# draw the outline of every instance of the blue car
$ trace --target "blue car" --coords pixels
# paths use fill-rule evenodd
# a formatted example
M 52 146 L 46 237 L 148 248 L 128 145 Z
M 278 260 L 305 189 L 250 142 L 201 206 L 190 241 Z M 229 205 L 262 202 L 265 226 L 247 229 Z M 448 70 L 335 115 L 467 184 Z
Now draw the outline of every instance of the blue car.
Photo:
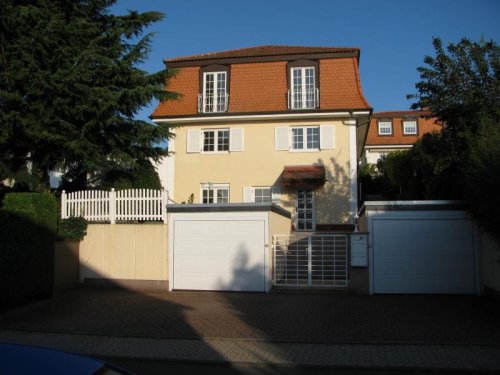
M 0 374 L 18 375 L 35 374 L 65 375 L 69 374 L 74 375 L 135 375 L 133 373 L 101 360 L 81 355 L 74 354 L 52 349 L 24 345 L 5 343 L 0 343 Z

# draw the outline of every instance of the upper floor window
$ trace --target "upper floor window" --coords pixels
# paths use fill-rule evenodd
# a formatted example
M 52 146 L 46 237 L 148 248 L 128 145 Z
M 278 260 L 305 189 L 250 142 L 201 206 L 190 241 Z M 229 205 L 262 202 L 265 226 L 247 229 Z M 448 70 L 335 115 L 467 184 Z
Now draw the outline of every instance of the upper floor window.
M 212 129 L 214 128 L 204 129 L 195 128 L 193 129 L 188 129 L 186 136 L 186 153 L 219 153 L 240 152 L 244 151 L 244 129 L 240 128 Z
M 307 67 L 295 67 L 291 68 L 291 78 L 289 94 L 289 107 L 292 109 L 312 109 L 319 106 L 319 92 L 316 86 L 316 70 L 314 66 L 309 66 Z
M 227 111 L 228 105 L 228 96 L 227 89 L 228 73 L 225 71 L 215 71 L 213 72 L 204 72 L 203 77 L 202 92 L 199 96 L 199 112 L 204 113 L 208 113 L 223 112 Z
M 201 183 L 201 201 L 203 204 L 218 203 L 229 203 L 229 184 L 215 184 L 210 182 L 208 183 Z
M 418 135 L 417 122 L 416 120 L 403 120 L 403 134 L 406 135 Z
M 392 135 L 392 122 L 390 121 L 379 121 L 378 124 L 378 135 Z
M 202 130 L 203 138 L 203 152 L 225 152 L 229 151 L 229 143 L 230 133 L 229 129 L 222 129 L 218 130 Z
M 320 137 L 319 126 L 312 127 L 292 127 L 291 130 L 292 141 L 291 144 L 293 150 L 318 150 L 320 147 Z
M 296 126 L 292 127 L 282 126 L 275 127 L 275 150 L 280 151 L 314 151 L 335 149 L 335 125 L 321 125 L 319 126 Z

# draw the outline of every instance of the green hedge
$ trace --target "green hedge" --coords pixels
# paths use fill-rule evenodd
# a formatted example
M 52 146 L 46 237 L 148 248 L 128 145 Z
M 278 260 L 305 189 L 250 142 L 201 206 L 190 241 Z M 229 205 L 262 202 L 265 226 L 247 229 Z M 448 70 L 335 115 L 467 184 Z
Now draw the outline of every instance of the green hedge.
M 0 311 L 14 306 L 50 296 L 52 292 L 54 275 L 54 240 L 56 236 L 57 220 L 57 202 L 53 195 L 46 193 L 7 193 L 3 202 L 3 206 L 0 210 L 0 296 Z
M 80 241 L 85 237 L 88 224 L 84 217 L 70 217 L 66 219 L 61 219 L 59 222 L 58 230 L 57 234 L 59 238 L 63 240 Z
M 6 211 L 22 215 L 33 221 L 33 222 L 42 226 L 53 233 L 55 233 L 57 229 L 58 215 L 58 206 L 57 201 L 54 195 L 50 193 L 7 193 L 5 196 L 2 209 Z

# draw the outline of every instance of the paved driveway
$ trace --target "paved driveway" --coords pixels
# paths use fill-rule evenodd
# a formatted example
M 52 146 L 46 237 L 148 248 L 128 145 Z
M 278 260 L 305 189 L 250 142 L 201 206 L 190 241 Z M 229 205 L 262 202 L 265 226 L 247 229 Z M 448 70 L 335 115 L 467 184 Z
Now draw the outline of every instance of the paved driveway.
M 263 340 L 271 342 L 331 343 L 350 344 L 396 343 L 409 344 L 475 344 L 500 345 L 500 305 L 486 298 L 471 296 L 445 296 L 437 295 L 405 296 L 401 295 L 357 296 L 333 293 L 289 292 L 273 292 L 269 294 L 250 293 L 188 292 L 141 293 L 109 289 L 91 289 L 83 288 L 59 296 L 53 299 L 32 304 L 0 315 L 0 328 L 19 330 L 109 336 L 168 339 L 238 339 Z

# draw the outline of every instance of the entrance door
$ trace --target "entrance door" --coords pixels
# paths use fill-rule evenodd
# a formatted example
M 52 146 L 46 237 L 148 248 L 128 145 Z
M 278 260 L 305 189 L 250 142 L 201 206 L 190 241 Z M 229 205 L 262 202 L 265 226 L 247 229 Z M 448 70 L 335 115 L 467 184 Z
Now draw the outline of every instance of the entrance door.
M 311 230 L 315 230 L 314 203 L 314 192 L 310 190 L 298 190 L 297 193 L 296 216 L 296 229 L 304 231 Z

